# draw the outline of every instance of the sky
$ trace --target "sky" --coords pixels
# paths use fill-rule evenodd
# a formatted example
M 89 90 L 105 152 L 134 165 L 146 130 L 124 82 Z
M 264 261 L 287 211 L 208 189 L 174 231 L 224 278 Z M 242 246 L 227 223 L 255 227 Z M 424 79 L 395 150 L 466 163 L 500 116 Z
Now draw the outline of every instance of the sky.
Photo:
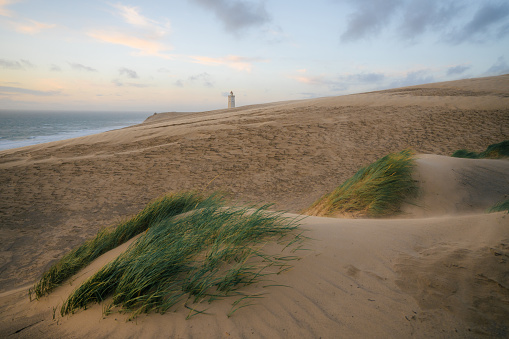
M 174 111 L 188 112 L 226 108 L 228 92 L 234 91 L 237 106 L 278 101 L 342 95 L 427 83 L 505 74 L 509 73 L 509 0 L 178 0 L 110 1 L 94 0 L 80 1 L 58 0 L 0 0 L 0 109 L 80 110 L 169 112 Z

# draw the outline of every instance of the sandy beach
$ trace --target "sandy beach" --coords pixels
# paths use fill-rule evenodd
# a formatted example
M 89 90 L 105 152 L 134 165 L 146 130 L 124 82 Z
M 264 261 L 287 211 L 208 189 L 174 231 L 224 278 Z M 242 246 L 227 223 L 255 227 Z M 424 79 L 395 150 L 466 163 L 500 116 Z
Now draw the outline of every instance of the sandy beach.
M 484 210 L 509 196 L 509 160 L 461 159 L 449 157 L 458 148 L 479 152 L 489 145 L 509 139 L 509 75 L 438 83 L 344 96 L 264 104 L 197 113 L 161 113 L 149 117 L 143 124 L 90 136 L 20 148 L 0 152 L 0 335 L 11 338 L 168 338 L 433 338 L 505 338 L 509 336 L 509 214 L 502 212 L 487 214 Z M 135 214 L 150 201 L 168 192 L 187 190 L 219 191 L 227 193 L 234 202 L 275 204 L 270 208 L 296 215 L 365 166 L 385 155 L 411 147 L 417 154 L 415 176 L 420 188 L 420 197 L 404 206 L 402 214 L 390 219 L 352 219 L 308 217 L 300 222 L 310 238 L 307 251 L 291 270 L 275 277 L 273 284 L 289 286 L 264 288 L 260 283 L 246 287 L 249 293 L 266 293 L 265 297 L 227 317 L 232 301 L 228 298 L 213 303 L 209 314 L 185 319 L 188 312 L 182 308 L 166 314 L 144 315 L 129 323 L 123 314 L 102 315 L 101 304 L 67 317 L 54 316 L 56 309 L 76 285 L 126 249 L 126 244 L 102 256 L 62 287 L 40 300 L 30 302 L 27 292 L 44 271 L 69 250 L 94 236 L 97 231 Z

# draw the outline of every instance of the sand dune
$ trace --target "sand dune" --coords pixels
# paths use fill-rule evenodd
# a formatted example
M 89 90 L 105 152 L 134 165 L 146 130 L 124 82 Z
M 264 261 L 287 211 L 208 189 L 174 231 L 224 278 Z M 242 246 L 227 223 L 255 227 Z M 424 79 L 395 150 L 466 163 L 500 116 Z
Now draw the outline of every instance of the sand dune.
M 276 103 L 189 114 L 159 114 L 140 125 L 97 135 L 0 152 L 1 224 L 0 333 L 17 337 L 277 337 L 331 338 L 340 337 L 418 337 L 505 337 L 509 336 L 509 216 L 504 213 L 485 214 L 483 210 L 509 194 L 509 161 L 453 159 L 445 156 L 462 147 L 479 152 L 489 145 L 509 138 L 509 75 L 418 86 L 349 96 Z M 162 315 L 143 316 L 127 324 L 123 315 L 102 316 L 101 304 L 69 317 L 52 319 L 55 308 L 77 284 L 65 285 L 43 300 L 30 303 L 25 292 L 48 265 L 74 246 L 93 236 L 98 229 L 136 212 L 151 199 L 171 190 L 202 189 L 227 191 L 236 201 L 270 202 L 295 214 L 370 162 L 381 156 L 410 147 L 420 154 L 415 175 L 421 186 L 421 198 L 405 207 L 405 214 L 395 219 L 340 219 L 308 217 L 301 223 L 312 239 L 307 245 L 310 251 L 289 271 L 276 277 L 274 283 L 291 287 L 248 286 L 246 292 L 268 292 L 266 297 L 226 318 L 232 299 L 213 302 L 209 315 L 198 315 L 186 321 L 186 309 Z M 120 252 L 120 248 L 100 258 L 76 277 L 81 280 Z
M 201 306 L 209 313 L 184 320 L 190 311 L 183 307 L 164 315 L 140 316 L 135 323 L 126 321 L 126 315 L 113 314 L 103 318 L 101 304 L 68 317 L 52 319 L 53 308 L 61 304 L 79 281 L 59 289 L 41 301 L 30 303 L 26 297 L 16 304 L 18 309 L 7 312 L 15 320 L 4 325 L 4 333 L 12 333 L 30 324 L 36 324 L 20 333 L 20 337 L 40 336 L 45 337 L 83 337 L 87 336 L 120 338 L 131 337 L 274 337 L 332 338 L 339 337 L 370 338 L 396 337 L 400 338 L 506 336 L 509 324 L 507 318 L 509 295 L 507 280 L 509 254 L 507 216 L 500 214 L 449 217 L 408 220 L 355 220 L 308 217 L 303 224 L 314 240 L 307 245 L 312 250 L 290 271 L 276 277 L 271 283 L 291 286 L 263 288 L 261 284 L 248 287 L 245 291 L 251 293 L 266 293 L 264 298 L 256 300 L 255 304 L 238 311 L 230 319 L 226 316 L 236 298 L 231 298 Z M 108 253 L 93 264 L 95 270 L 114 257 L 115 253 Z
M 509 160 L 475 159 L 464 159 L 433 155 L 419 155 L 416 161 L 417 165 L 414 175 L 420 186 L 419 198 L 403 207 L 403 217 L 425 217 L 466 214 L 482 213 L 498 202 L 509 198 Z

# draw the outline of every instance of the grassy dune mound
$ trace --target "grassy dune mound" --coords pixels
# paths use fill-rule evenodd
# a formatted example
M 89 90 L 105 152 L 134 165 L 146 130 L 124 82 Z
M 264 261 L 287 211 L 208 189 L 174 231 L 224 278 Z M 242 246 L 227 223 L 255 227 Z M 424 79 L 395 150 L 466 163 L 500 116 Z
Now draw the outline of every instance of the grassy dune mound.
M 414 166 L 413 151 L 405 150 L 398 153 L 389 154 L 366 167 L 362 168 L 353 176 L 332 192 L 323 196 L 304 212 L 305 214 L 319 216 L 331 216 L 345 214 L 374 217 L 391 215 L 398 212 L 402 203 L 406 197 L 413 195 L 417 192 L 417 187 L 411 175 Z
M 112 229 L 106 229 L 99 231 L 95 238 L 88 241 L 73 250 L 67 254 L 48 270 L 29 292 L 30 296 L 35 295 L 36 298 L 40 298 L 58 286 L 65 280 L 90 263 L 99 256 L 124 243 L 136 235 L 147 230 L 151 225 L 160 221 L 205 205 L 212 203 L 213 199 L 210 198 L 206 199 L 202 196 L 198 194 L 190 192 L 183 192 L 166 196 L 156 200 L 148 205 L 140 212 L 132 218 L 126 221 L 121 223 Z
M 489 209 L 488 212 L 488 213 L 497 212 L 507 211 L 509 214 L 509 199 L 508 199 L 501 201 L 496 204 Z
M 509 157 L 509 140 L 506 140 L 499 143 L 488 146 L 486 150 L 482 152 L 478 153 L 473 152 L 463 149 L 455 151 L 452 155 L 452 157 L 464 158 L 479 159 L 487 158 L 488 159 L 498 159 L 505 158 Z
M 209 302 L 225 296 L 240 295 L 229 314 L 246 305 L 246 301 L 259 296 L 244 295 L 237 290 L 243 286 L 267 279 L 270 274 L 277 274 L 291 267 L 290 262 L 299 258 L 292 253 L 282 253 L 284 249 L 296 251 L 305 238 L 298 230 L 298 219 L 285 217 L 281 212 L 268 212 L 266 206 L 256 208 L 225 207 L 224 199 L 217 195 L 205 197 L 192 193 L 183 193 L 160 199 L 146 207 L 140 214 L 111 231 L 100 232 L 97 237 L 68 254 L 45 274 L 35 289 L 46 293 L 60 281 L 92 260 L 83 257 L 82 253 L 103 253 L 114 244 L 125 242 L 128 238 L 145 231 L 126 251 L 105 266 L 82 284 L 70 295 L 61 308 L 61 315 L 69 314 L 94 302 L 100 302 L 111 297 L 111 303 L 103 309 L 108 314 L 115 308 L 124 312 L 131 312 L 132 316 L 153 311 L 163 313 L 184 300 L 184 306 L 190 309 L 190 315 L 201 313 L 191 305 L 205 300 Z M 265 253 L 263 247 L 269 241 L 275 242 L 279 249 L 277 254 Z M 49 280 L 56 276 L 59 280 Z

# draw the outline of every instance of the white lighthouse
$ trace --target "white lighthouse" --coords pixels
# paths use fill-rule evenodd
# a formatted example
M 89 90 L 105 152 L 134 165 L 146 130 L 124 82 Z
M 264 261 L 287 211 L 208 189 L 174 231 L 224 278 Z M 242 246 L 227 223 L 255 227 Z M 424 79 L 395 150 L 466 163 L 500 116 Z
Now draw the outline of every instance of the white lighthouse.
M 229 95 L 228 96 L 228 108 L 235 108 L 235 96 L 232 91 L 231 91 Z

